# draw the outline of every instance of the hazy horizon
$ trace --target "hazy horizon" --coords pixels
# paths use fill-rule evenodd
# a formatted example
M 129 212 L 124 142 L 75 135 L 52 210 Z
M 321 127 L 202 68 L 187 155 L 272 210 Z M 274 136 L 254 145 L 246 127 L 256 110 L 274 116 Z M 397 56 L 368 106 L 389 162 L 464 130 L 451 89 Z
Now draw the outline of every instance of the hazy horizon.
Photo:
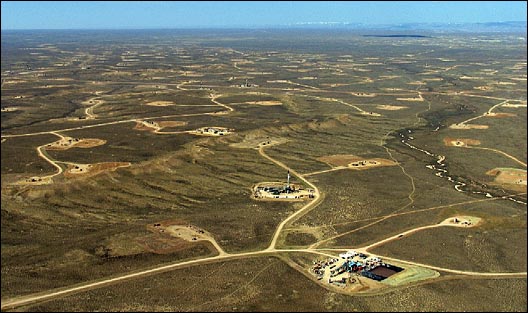
M 228 1 L 182 1 L 178 2 L 166 1 L 141 2 L 93 1 L 79 2 L 65 1 L 1 1 L 1 30 L 56 30 L 137 29 L 244 28 L 259 28 L 317 24 L 357 24 L 368 26 L 419 23 L 444 23 L 448 24 L 506 22 L 526 22 L 526 1 L 500 1 L 486 2 L 464 1 L 436 1 L 420 2 L 404 1 L 396 2 L 370 1 L 348 2 L 331 1 L 327 2 L 285 1 L 248 1 L 244 2 Z

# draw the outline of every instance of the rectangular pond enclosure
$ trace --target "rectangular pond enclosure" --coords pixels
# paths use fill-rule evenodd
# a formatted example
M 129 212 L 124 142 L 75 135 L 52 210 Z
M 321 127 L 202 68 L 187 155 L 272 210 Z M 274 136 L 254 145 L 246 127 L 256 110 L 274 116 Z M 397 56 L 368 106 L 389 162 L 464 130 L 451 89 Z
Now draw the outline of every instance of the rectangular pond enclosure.
M 374 268 L 368 271 L 362 271 L 361 274 L 362 275 L 378 281 L 381 281 L 403 270 L 404 269 L 393 265 L 385 264 L 387 265 L 381 265 Z

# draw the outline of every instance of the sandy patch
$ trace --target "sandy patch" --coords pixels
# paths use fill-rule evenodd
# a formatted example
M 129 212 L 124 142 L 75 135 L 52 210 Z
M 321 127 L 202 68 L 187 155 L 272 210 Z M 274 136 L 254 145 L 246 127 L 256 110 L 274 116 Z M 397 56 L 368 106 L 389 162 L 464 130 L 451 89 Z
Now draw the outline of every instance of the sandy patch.
M 441 222 L 440 224 L 461 227 L 473 227 L 477 226 L 481 223 L 482 219 L 478 217 L 470 216 L 453 216 Z
M 396 100 L 401 101 L 419 101 L 421 102 L 425 100 L 420 96 L 420 97 L 404 98 L 396 98 Z
M 251 95 L 271 95 L 268 93 L 262 92 L 258 92 L 253 91 L 249 92 L 246 92 L 246 94 Z
M 167 127 L 174 127 L 185 126 L 189 123 L 186 121 L 161 121 L 156 123 L 162 128 Z
M 1 112 L 11 112 L 19 110 L 19 108 L 17 107 L 3 107 L 5 108 L 1 108 Z
M 103 163 L 85 164 L 68 164 L 68 167 L 64 173 L 64 176 L 68 178 L 82 176 L 92 176 L 98 174 L 102 172 L 110 171 L 114 171 L 118 168 L 123 167 L 127 167 L 132 164 L 129 162 L 101 162 Z
M 503 104 L 502 107 L 507 107 L 516 108 L 523 107 L 527 107 L 527 104 L 526 103 L 522 104 L 517 104 L 505 103 L 507 104 Z
M 47 150 L 67 150 L 71 148 L 89 148 L 98 146 L 106 144 L 106 140 L 99 139 L 93 138 L 89 138 L 81 139 L 69 137 L 65 137 L 65 138 L 49 144 L 44 147 Z
M 391 166 L 397 165 L 397 163 L 393 161 L 386 159 L 378 158 L 375 158 L 371 159 L 365 159 L 349 163 L 348 166 L 351 169 L 358 170 L 362 170 L 374 167 Z
M 445 145 L 448 146 L 459 146 L 457 147 L 464 146 L 469 146 L 480 145 L 481 143 L 479 140 L 471 139 L 453 138 L 447 137 L 443 139 Z
M 497 117 L 495 118 L 510 117 L 517 116 L 516 114 L 512 113 L 497 113 L 491 112 L 493 113 L 487 113 L 483 116 L 488 117 Z
M 53 182 L 52 181 L 51 177 L 39 177 L 35 176 L 37 177 L 31 177 L 27 179 L 14 183 L 17 185 L 39 185 L 50 184 Z
M 221 247 L 216 242 L 213 236 L 209 232 L 181 220 L 173 219 L 159 222 L 147 225 L 147 230 L 151 231 L 157 237 L 149 236 L 145 237 L 141 242 L 143 246 L 147 246 L 152 251 L 156 253 L 170 253 L 191 246 L 192 242 L 205 241 L 209 241 L 220 253 Z
M 245 103 L 249 104 L 260 105 L 269 106 L 282 105 L 282 102 L 280 101 L 252 101 L 248 102 Z
M 146 103 L 146 105 L 153 106 L 169 106 L 174 105 L 174 102 L 170 101 L 156 101 L 152 102 Z
M 393 166 L 398 164 L 393 161 L 387 159 L 377 158 L 365 159 L 365 158 L 353 155 L 331 155 L 318 158 L 317 160 L 328 164 L 333 167 L 336 166 L 342 166 L 360 170 L 372 167 L 385 166 Z
M 276 137 L 266 137 L 260 136 L 256 137 L 247 134 L 242 142 L 233 143 L 228 146 L 238 148 L 255 148 L 266 147 L 281 144 L 287 142 L 288 140 L 284 138 Z
M 454 129 L 466 130 L 469 129 L 488 129 L 489 126 L 487 125 L 469 124 L 453 124 L 449 126 L 449 128 Z
M 362 97 L 374 97 L 377 95 L 374 93 L 356 92 L 352 92 L 351 94 L 355 96 Z
M 305 77 L 300 77 L 297 79 L 302 80 L 314 80 L 319 78 L 312 76 L 307 76 Z
M 527 172 L 526 170 L 511 168 L 495 168 L 485 173 L 491 176 L 495 176 L 494 181 L 499 184 L 503 184 L 520 185 L 524 186 L 524 190 L 527 185 Z
M 201 74 L 193 72 L 185 72 L 184 71 L 183 76 L 190 77 L 203 77 L 204 75 L 205 74 Z
M 108 72 L 102 73 L 102 76 L 106 76 L 121 75 L 131 76 L 133 74 L 132 72 L 116 71 L 110 71 L 112 72 Z
M 476 80 L 484 79 L 483 77 L 467 76 L 461 76 L 460 79 L 467 80 L 475 79 Z
M 137 121 L 135 126 L 134 129 L 137 130 L 144 130 L 149 131 L 153 130 L 158 129 L 160 128 L 158 124 L 156 122 L 150 121 Z
M 312 69 L 303 69 L 291 70 L 287 69 L 287 71 L 301 73 L 305 73 L 313 71 Z
M 361 115 L 374 116 L 378 117 L 382 115 L 381 114 L 373 112 L 361 111 L 360 113 Z
M 321 84 L 321 86 L 326 87 L 337 87 L 350 85 L 351 84 L 339 83 L 325 83 Z
M 406 106 L 400 106 L 384 105 L 377 105 L 376 107 L 377 109 L 386 110 L 397 110 L 409 108 Z
M 209 240 L 212 237 L 205 233 L 205 231 L 191 225 L 173 225 L 164 229 L 172 236 L 177 237 L 187 241 Z

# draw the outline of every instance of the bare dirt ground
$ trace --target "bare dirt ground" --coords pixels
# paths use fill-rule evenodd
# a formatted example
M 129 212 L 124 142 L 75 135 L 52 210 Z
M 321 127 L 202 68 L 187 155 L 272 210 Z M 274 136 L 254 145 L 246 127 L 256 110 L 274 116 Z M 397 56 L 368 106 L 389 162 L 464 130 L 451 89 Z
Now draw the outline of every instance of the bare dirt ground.
M 106 140 L 91 138 L 80 139 L 76 141 L 69 137 L 65 137 L 65 138 L 50 144 L 44 147 L 47 150 L 67 150 L 71 148 L 89 148 L 98 146 L 106 144 Z
M 137 130 L 141 130 L 152 131 L 158 129 L 156 126 L 157 126 L 157 122 L 156 124 L 152 124 L 146 123 L 142 121 L 137 121 L 135 126 L 134 129 Z
M 225 253 L 210 233 L 200 228 L 180 220 L 166 220 L 164 221 L 147 225 L 148 230 L 156 234 L 164 234 L 171 237 L 162 236 L 162 242 L 170 241 L 169 248 L 171 252 L 175 249 L 180 249 L 189 246 L 189 244 L 182 244 L 182 240 L 188 243 L 202 241 L 208 241 L 216 248 L 220 255 L 224 255 Z M 156 241 L 148 240 L 143 242 L 153 248 L 156 243 Z M 161 251 L 165 253 L 166 247 L 161 250 L 158 246 L 157 251 Z M 160 242 L 159 238 L 156 239 Z
M 317 160 L 321 161 L 328 164 L 333 167 L 336 166 L 350 166 L 351 163 L 366 161 L 368 166 L 368 162 L 377 162 L 369 165 L 376 166 L 393 166 L 397 164 L 394 161 L 386 159 L 379 158 L 365 159 L 365 158 L 353 155 L 329 155 L 331 156 L 326 156 L 318 158 Z
M 161 122 L 157 122 L 159 126 L 163 128 L 168 127 L 174 127 L 185 126 L 189 123 L 186 121 L 159 121 Z
M 495 176 L 494 182 L 514 190 L 526 191 L 527 181 L 527 171 L 519 169 L 511 168 L 495 168 L 485 173 L 491 176 Z
M 256 134 L 254 135 L 250 134 L 245 136 L 244 141 L 230 144 L 231 147 L 240 148 L 259 148 L 263 146 L 270 146 L 284 143 L 288 141 L 286 138 L 276 137 L 270 137 Z
M 493 113 L 488 113 L 484 116 L 487 117 L 494 117 L 498 118 L 509 117 L 517 116 L 516 114 L 512 113 L 497 113 L 491 112 Z
M 265 106 L 269 106 L 282 105 L 282 102 L 278 101 L 251 101 L 249 102 L 245 102 L 248 104 L 261 105 Z
M 19 108 L 17 107 L 3 107 L 5 108 L 1 108 L 1 112 L 11 112 L 19 110 Z
M 152 102 L 146 103 L 146 105 L 153 106 L 169 106 L 174 105 L 174 102 L 170 101 L 156 101 Z
M 386 110 L 399 110 L 409 108 L 406 106 L 402 106 L 384 105 L 377 105 L 376 107 L 377 109 Z
M 358 92 L 354 92 L 350 94 L 352 94 L 352 95 L 360 97 L 374 97 L 378 95 L 374 93 Z
M 52 179 L 49 177 L 41 177 L 35 176 L 37 177 L 32 177 L 16 182 L 15 185 L 41 185 L 50 184 L 52 183 Z
M 439 225 L 446 225 L 460 227 L 473 227 L 478 226 L 481 224 L 482 220 L 481 218 L 472 216 L 453 216 L 441 222 Z
M 390 166 L 394 166 L 399 164 L 391 160 L 380 158 L 373 158 L 371 159 L 365 159 L 357 161 L 352 162 L 347 166 L 351 169 L 358 170 L 363 170 L 375 167 Z
M 151 234 L 144 236 L 135 238 L 134 241 L 147 251 L 157 254 L 167 254 L 176 252 L 188 248 L 194 244 L 186 240 L 172 235 L 165 229 L 175 224 L 183 224 L 186 222 L 179 220 L 167 220 L 156 223 L 146 225 L 147 230 L 151 232 Z
M 103 163 L 85 164 L 68 164 L 68 169 L 64 172 L 64 176 L 69 178 L 83 176 L 91 176 L 107 171 L 115 171 L 117 168 L 130 166 L 132 164 L 129 162 L 101 162 Z
M 459 129 L 463 130 L 470 129 L 488 129 L 489 126 L 488 125 L 470 124 L 453 124 L 449 126 L 449 128 L 454 129 Z
M 482 143 L 478 140 L 472 139 L 468 139 L 445 137 L 443 140 L 445 145 L 448 146 L 464 146 L 475 145 L 479 145 Z
M 194 135 L 205 136 L 219 136 L 228 135 L 234 132 L 234 129 L 227 128 L 223 127 L 214 126 L 211 126 L 207 127 L 202 127 L 195 130 L 189 131 L 187 132 Z
M 424 101 L 423 98 L 415 97 L 411 98 L 396 98 L 396 100 L 403 101 Z
M 502 107 L 509 107 L 514 108 L 527 107 L 527 104 L 526 103 L 522 104 L 518 104 L 506 103 L 507 104 L 503 104 Z

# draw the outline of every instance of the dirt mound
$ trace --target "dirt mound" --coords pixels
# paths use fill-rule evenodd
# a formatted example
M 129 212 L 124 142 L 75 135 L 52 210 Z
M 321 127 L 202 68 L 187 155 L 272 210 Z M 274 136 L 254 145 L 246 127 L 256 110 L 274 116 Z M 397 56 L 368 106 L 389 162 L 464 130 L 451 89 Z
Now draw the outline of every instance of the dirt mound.
M 478 140 L 472 139 L 453 138 L 447 137 L 443 139 L 445 145 L 448 146 L 470 146 L 479 145 L 482 143 Z

